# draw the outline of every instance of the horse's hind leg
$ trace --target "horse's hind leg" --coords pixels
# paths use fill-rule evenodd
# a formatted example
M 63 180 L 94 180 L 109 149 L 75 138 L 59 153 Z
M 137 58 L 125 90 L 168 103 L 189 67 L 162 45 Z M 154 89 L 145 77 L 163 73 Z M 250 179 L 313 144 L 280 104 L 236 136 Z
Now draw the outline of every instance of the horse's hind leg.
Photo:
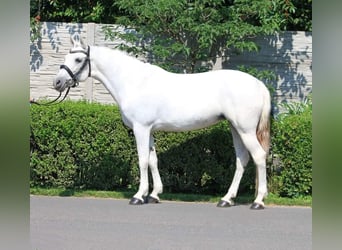
M 238 190 L 239 185 L 246 166 L 249 160 L 249 154 L 241 139 L 239 135 L 233 126 L 231 126 L 232 136 L 233 136 L 233 140 L 236 156 L 236 168 L 233 180 L 226 195 L 225 195 L 217 205 L 219 207 L 228 207 L 234 204 L 233 200 L 232 199 L 236 197 Z
M 153 136 L 151 134 L 150 139 L 150 147 L 149 162 L 149 166 L 151 170 L 153 181 L 153 190 L 149 198 L 149 203 L 157 203 L 160 201 L 158 195 L 158 194 L 162 193 L 163 187 L 158 168 L 158 163 L 156 151 L 155 149 Z
M 267 190 L 266 167 L 266 153 L 260 144 L 256 136 L 255 132 L 252 132 L 248 133 L 239 133 L 242 140 L 244 144 L 250 153 L 253 159 L 257 169 L 257 195 L 255 200 L 251 207 L 253 209 L 262 209 L 264 208 L 264 204 L 263 200 L 267 195 Z

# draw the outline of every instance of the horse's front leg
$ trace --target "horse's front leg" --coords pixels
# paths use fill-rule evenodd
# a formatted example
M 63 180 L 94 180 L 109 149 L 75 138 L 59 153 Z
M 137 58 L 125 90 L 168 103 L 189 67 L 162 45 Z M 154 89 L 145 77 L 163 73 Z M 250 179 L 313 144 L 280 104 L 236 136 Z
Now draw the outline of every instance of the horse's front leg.
M 150 148 L 149 161 L 149 165 L 151 170 L 153 181 L 153 190 L 151 194 L 150 195 L 148 202 L 151 203 L 159 203 L 160 200 L 158 194 L 161 194 L 163 190 L 163 187 L 158 168 L 158 163 L 156 151 L 155 149 L 153 136 L 151 134 L 150 139 Z
M 140 173 L 140 181 L 139 188 L 138 192 L 134 195 L 129 204 L 134 205 L 140 205 L 144 203 L 144 197 L 147 197 L 148 193 L 148 168 L 150 153 L 150 146 L 149 148 L 150 142 L 150 129 L 140 125 L 135 125 L 133 128 L 134 133 L 136 141 L 137 148 L 138 154 L 138 158 Z

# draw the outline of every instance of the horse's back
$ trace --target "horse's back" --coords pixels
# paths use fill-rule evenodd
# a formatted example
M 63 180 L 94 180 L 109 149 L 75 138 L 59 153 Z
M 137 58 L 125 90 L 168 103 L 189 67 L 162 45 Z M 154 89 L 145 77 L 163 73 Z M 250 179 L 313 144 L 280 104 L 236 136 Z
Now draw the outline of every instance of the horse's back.
M 153 129 L 162 130 L 181 131 L 195 129 L 209 126 L 224 118 L 234 123 L 244 120 L 249 119 L 252 124 L 256 123 L 258 119 L 254 119 L 249 115 L 252 113 L 259 114 L 262 104 L 262 83 L 255 78 L 245 73 L 232 70 L 221 70 L 204 73 L 192 74 L 176 74 L 163 72 L 155 78 L 145 78 L 146 81 L 150 80 L 150 83 L 146 82 L 145 87 L 138 90 L 136 102 L 131 103 L 133 107 L 143 107 L 139 113 L 134 112 L 134 117 L 137 119 L 153 125 Z
M 167 99 L 170 98 L 177 102 L 183 102 L 184 105 L 193 102 L 202 103 L 210 105 L 214 105 L 218 102 L 234 105 L 236 103 L 245 102 L 247 106 L 250 103 L 255 106 L 262 102 L 262 97 L 264 92 L 267 91 L 265 86 L 263 83 L 253 76 L 243 72 L 235 70 L 218 70 L 203 73 L 191 74 L 171 74 L 163 78 L 155 88 L 155 92 Z
M 193 85 L 185 90 L 189 93 L 193 93 L 188 95 L 189 102 L 196 100 L 199 110 L 203 110 L 208 114 L 211 112 L 220 117 L 224 117 L 234 124 L 237 125 L 242 125 L 248 127 L 253 127 L 257 124 L 263 108 L 265 99 L 265 96 L 269 94 L 267 88 L 260 80 L 249 74 L 235 70 L 218 70 L 205 73 L 194 74 L 192 79 L 191 75 L 189 75 L 188 80 L 192 82 L 189 86 Z M 185 80 L 182 84 L 186 85 L 188 84 Z
M 195 91 L 195 89 L 215 90 L 219 91 L 223 90 L 232 92 L 233 93 L 248 92 L 249 88 L 251 93 L 256 89 L 260 88 L 260 84 L 263 85 L 258 79 L 251 75 L 237 70 L 233 70 L 223 69 L 224 70 L 219 70 L 200 73 L 188 74 L 180 74 L 168 73 L 159 84 L 163 87 L 167 87 L 168 84 L 172 88 L 177 88 L 189 91 Z

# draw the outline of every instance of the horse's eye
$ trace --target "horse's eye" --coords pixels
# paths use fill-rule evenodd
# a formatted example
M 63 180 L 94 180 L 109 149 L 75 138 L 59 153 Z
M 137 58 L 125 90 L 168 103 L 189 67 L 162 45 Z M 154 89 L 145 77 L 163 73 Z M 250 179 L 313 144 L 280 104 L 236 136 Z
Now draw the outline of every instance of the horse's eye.
M 76 58 L 75 61 L 77 63 L 81 63 L 83 61 L 79 58 Z

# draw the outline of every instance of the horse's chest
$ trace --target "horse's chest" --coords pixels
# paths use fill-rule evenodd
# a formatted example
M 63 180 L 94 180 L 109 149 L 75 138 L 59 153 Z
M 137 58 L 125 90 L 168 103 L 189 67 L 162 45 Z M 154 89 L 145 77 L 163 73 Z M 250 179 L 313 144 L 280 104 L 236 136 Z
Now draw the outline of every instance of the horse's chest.
M 131 119 L 128 117 L 122 112 L 121 111 L 122 120 L 124 124 L 128 127 L 132 129 L 133 128 L 133 124 L 132 119 Z

